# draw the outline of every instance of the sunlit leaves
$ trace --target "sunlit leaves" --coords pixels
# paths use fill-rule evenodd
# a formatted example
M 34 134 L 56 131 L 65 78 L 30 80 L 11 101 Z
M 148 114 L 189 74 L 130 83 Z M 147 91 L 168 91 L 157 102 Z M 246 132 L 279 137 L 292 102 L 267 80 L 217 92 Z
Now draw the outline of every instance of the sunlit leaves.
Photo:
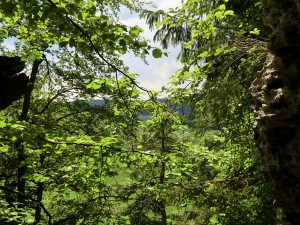
M 234 15 L 234 11 L 232 10 L 227 10 L 224 12 L 224 16 L 233 15 Z
M 5 153 L 9 151 L 9 147 L 7 146 L 0 146 L 0 153 Z
M 223 3 L 214 14 L 216 18 L 222 18 L 224 16 L 234 15 L 234 11 L 232 10 L 226 10 L 226 7 Z
M 259 35 L 260 34 L 260 30 L 257 28 L 253 29 L 255 30 L 250 31 L 250 34 Z
M 8 31 L 6 29 L 2 29 L 1 27 L 0 32 L 0 38 L 4 38 L 8 37 Z
M 139 36 L 142 31 L 143 33 L 143 29 L 139 27 L 135 26 L 135 27 L 130 28 L 129 33 L 130 36 L 134 37 L 138 37 Z
M 6 122 L 1 120 L 0 123 L 0 128 L 4 128 L 6 126 Z
M 94 80 L 89 84 L 85 87 L 90 88 L 91 88 L 95 90 L 100 89 L 103 83 L 104 84 L 106 83 L 106 79 L 101 79 L 99 80 Z
M 104 10 L 105 6 L 100 2 L 90 0 L 88 1 L 71 1 L 67 2 L 63 1 L 49 3 L 45 2 L 37 3 L 32 7 L 30 2 L 16 4 L 15 11 L 11 16 L 8 12 L 10 7 L 10 3 L 2 3 L 1 12 L 5 14 L 5 26 L 1 33 L 1 37 L 15 36 L 25 45 L 21 46 L 25 49 L 27 55 L 32 49 L 37 49 L 41 51 L 56 44 L 63 48 L 68 46 L 73 47 L 81 51 L 91 51 L 90 40 L 99 51 L 106 51 L 113 55 L 117 53 L 124 54 L 130 49 L 137 53 L 141 48 L 146 47 L 139 36 L 143 29 L 137 26 L 130 28 L 115 22 L 111 15 Z M 40 54 L 35 54 L 34 58 L 40 58 Z M 22 17 L 22 22 L 17 23 L 18 19 Z M 122 3 L 111 3 L 116 6 Z M 75 24 L 79 25 L 79 28 L 73 25 Z M 127 2 L 126 5 L 131 6 Z

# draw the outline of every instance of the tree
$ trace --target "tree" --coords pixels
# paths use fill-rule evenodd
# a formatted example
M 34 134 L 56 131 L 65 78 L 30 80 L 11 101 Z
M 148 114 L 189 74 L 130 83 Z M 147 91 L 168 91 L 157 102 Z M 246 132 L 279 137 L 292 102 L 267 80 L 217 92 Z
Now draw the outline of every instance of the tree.
M 261 0 L 186 0 L 181 8 L 155 12 L 144 10 L 141 15 L 146 18 L 151 27 L 159 26 L 155 39 L 161 41 L 164 46 L 181 44 L 181 52 L 178 57 L 184 66 L 173 76 L 172 84 L 177 87 L 170 89 L 168 102 L 159 103 L 156 94 L 141 87 L 135 80 L 136 74 L 129 74 L 119 57 L 130 50 L 143 58 L 152 49 L 140 36 L 142 28 L 125 26 L 118 21 L 118 11 L 122 5 L 138 12 L 142 8 L 142 1 L 73 1 L 32 0 L 28 1 L 0 1 L 0 34 L 2 39 L 14 36 L 16 50 L 1 49 L 3 55 L 18 55 L 25 63 L 29 79 L 21 72 L 24 66 L 19 57 L 2 59 L 15 61 L 17 66 L 1 74 L 1 80 L 22 88 L 9 102 L 1 101 L 1 109 L 14 102 L 11 106 L 0 112 L 0 151 L 2 159 L 0 166 L 0 222 L 4 224 L 166 224 L 275 224 L 275 209 L 268 184 L 263 180 L 259 153 L 254 144 L 254 136 L 263 156 L 266 174 L 273 184 L 277 203 L 283 208 L 278 211 L 279 224 L 299 224 L 298 193 L 299 98 L 299 80 L 297 76 L 299 61 L 299 3 L 295 1 L 266 1 L 263 6 Z M 179 115 L 171 108 L 186 103 L 194 110 L 191 115 Z M 266 12 L 266 24 L 270 25 L 274 33 L 270 40 L 271 30 L 261 24 L 263 7 Z M 94 106 L 88 101 L 94 97 L 102 98 L 104 104 Z M 151 99 L 145 101 L 139 98 L 140 91 L 145 91 Z M 153 57 L 161 57 L 162 51 L 155 48 L 152 52 Z M 252 111 L 250 93 L 256 103 L 254 116 Z M 260 77 L 255 80 L 257 71 L 262 70 Z M 24 94 L 24 102 L 16 101 Z M 255 135 L 251 127 L 255 119 Z M 271 41 L 269 57 L 267 45 Z M 142 120 L 143 113 L 148 119 Z M 262 67 L 267 58 L 267 66 Z
M 111 217 L 109 198 L 114 198 L 112 190 L 103 180 L 113 174 L 109 158 L 116 152 L 122 152 L 120 136 L 114 133 L 114 125 L 128 120 L 132 122 L 134 118 L 128 106 L 136 92 L 134 76 L 126 74 L 119 56 L 131 50 L 138 55 L 147 54 L 148 45 L 139 35 L 143 30 L 138 27 L 127 27 L 117 21 L 117 13 L 121 5 L 137 11 L 141 4 L 137 1 L 121 3 L 108 1 L 37 1 L 0 1 L 1 42 L 4 38 L 14 37 L 16 51 L 3 50 L 3 54 L 19 55 L 26 64 L 26 68 L 31 71 L 28 84 L 18 82 L 24 95 L 23 105 L 17 102 L 1 113 L 1 153 L 3 157 L 1 164 L 0 204 L 2 209 L 0 219 L 2 224 L 38 224 L 42 223 L 53 224 L 74 224 L 84 220 L 87 223 L 100 223 L 100 221 L 119 220 Z M 116 105 L 98 106 L 92 107 L 79 101 L 79 98 L 95 96 L 102 96 L 105 101 L 117 102 L 124 114 L 118 114 Z M 20 72 L 24 65 L 16 56 L 16 72 Z M 90 211 L 84 211 L 88 207 Z
M 255 115 L 255 121 L 256 143 L 262 152 L 266 177 L 272 183 L 276 200 L 281 209 L 278 216 L 279 220 L 278 224 L 299 224 L 300 220 L 299 195 L 299 166 L 300 139 L 299 132 L 300 120 L 299 122 L 300 105 L 299 92 L 300 88 L 299 75 L 299 67 L 300 63 L 299 52 L 300 24 L 299 1 L 264 1 L 264 23 L 272 29 L 273 33 L 269 48 L 270 52 L 264 67 L 252 85 L 251 92 L 254 99 L 255 105 L 254 111 Z
M 264 171 L 267 179 L 273 186 L 277 206 L 282 207 L 278 212 L 279 224 L 299 224 L 299 209 L 297 201 L 299 181 L 298 175 L 299 129 L 299 80 L 298 76 L 299 54 L 299 1 L 238 1 L 186 1 L 181 10 L 173 11 L 168 14 L 161 12 L 152 13 L 148 12 L 144 14 L 152 27 L 157 21 L 161 28 L 155 37 L 165 45 L 171 43 L 175 44 L 184 41 L 180 58 L 184 65 L 183 70 L 176 75 L 179 84 L 189 79 L 195 88 L 192 92 L 184 90 L 183 94 L 198 93 L 192 95 L 196 102 L 199 102 L 197 96 L 201 96 L 199 106 L 202 113 L 209 112 L 209 122 L 215 121 L 225 127 L 237 121 L 233 118 L 243 118 L 246 112 L 250 112 L 250 105 L 248 89 L 251 85 L 250 91 L 255 103 L 254 111 L 255 119 L 255 140 L 262 154 Z M 270 38 L 270 30 L 262 26 L 262 9 L 264 9 L 264 23 L 272 29 L 273 34 Z M 266 60 L 266 42 L 270 42 L 269 54 Z M 195 66 L 194 72 L 185 72 L 190 65 Z M 226 48 L 232 44 L 237 48 L 231 50 Z M 240 111 L 234 106 L 234 102 L 242 107 Z M 221 104 L 226 98 L 226 105 Z M 240 84 L 246 88 L 239 89 Z M 262 70 L 264 61 L 267 62 Z M 229 126 L 231 132 L 234 127 Z M 246 101 L 248 106 L 244 108 Z M 202 86 L 201 90 L 196 88 Z M 255 48 L 260 50 L 255 52 Z
M 156 27 L 160 30 L 156 33 L 155 39 L 162 42 L 163 47 L 172 44 L 181 46 L 181 52 L 178 57 L 184 66 L 173 76 L 172 84 L 179 86 L 171 90 L 170 96 L 180 102 L 185 102 L 193 108 L 194 118 L 193 126 L 199 133 L 212 130 L 221 131 L 221 137 L 224 138 L 226 153 L 237 159 L 229 163 L 229 168 L 222 168 L 227 171 L 226 175 L 221 172 L 224 180 L 231 179 L 241 173 L 253 178 L 251 170 L 258 174 L 263 174 L 260 168 L 261 162 L 258 150 L 255 146 L 252 127 L 253 121 L 252 102 L 249 89 L 256 76 L 257 71 L 261 70 L 267 55 L 267 44 L 270 34 L 270 30 L 262 25 L 261 20 L 263 16 L 262 11 L 262 1 L 219 1 L 193 0 L 184 2 L 181 8 L 165 12 L 160 11 L 156 12 L 145 11 L 142 15 L 147 20 L 151 27 Z M 242 223 L 241 217 L 237 220 L 233 215 L 230 222 L 217 213 L 225 213 L 216 211 L 216 215 L 212 221 L 233 224 L 238 222 Z M 249 222 L 255 224 L 259 223 L 266 224 L 274 224 L 274 204 L 270 209 L 262 206 L 262 210 L 271 211 L 273 216 L 271 220 L 260 221 L 258 220 Z M 262 204 L 272 204 L 272 198 L 270 194 L 255 195 L 259 200 L 269 199 Z M 253 185 L 258 187 L 260 182 L 265 184 L 261 193 L 266 193 L 268 185 L 261 176 Z M 230 202 L 230 192 L 226 192 L 226 197 L 218 199 L 224 202 Z M 248 188 L 244 183 L 240 185 L 242 191 Z M 245 202 L 251 202 L 249 197 Z M 217 191 L 219 185 L 215 185 Z M 210 194 L 221 197 L 214 193 Z

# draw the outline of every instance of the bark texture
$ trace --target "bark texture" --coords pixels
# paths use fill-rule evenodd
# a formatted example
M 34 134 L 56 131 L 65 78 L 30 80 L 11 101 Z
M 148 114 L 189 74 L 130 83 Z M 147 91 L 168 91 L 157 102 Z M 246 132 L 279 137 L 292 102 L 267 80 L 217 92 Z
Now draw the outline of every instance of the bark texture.
M 282 209 L 278 210 L 278 224 L 300 224 L 300 0 L 264 0 L 265 19 L 264 23 L 272 29 L 273 34 L 269 48 L 270 52 L 265 66 L 253 83 L 250 89 L 254 102 L 255 124 L 254 124 L 256 143 L 262 153 L 266 178 L 273 184 L 275 197 L 278 205 Z

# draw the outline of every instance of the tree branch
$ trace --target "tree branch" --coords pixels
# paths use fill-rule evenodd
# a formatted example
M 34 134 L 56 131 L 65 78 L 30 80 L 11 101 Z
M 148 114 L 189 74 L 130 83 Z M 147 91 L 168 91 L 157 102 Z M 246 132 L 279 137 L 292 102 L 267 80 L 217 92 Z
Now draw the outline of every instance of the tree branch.
M 30 106 L 31 97 L 34 86 L 36 79 L 38 71 L 38 68 L 42 61 L 43 60 L 35 60 L 33 63 L 32 69 L 28 85 L 24 98 L 23 106 L 22 108 L 22 112 L 19 118 L 20 121 L 28 119 L 27 118 Z
M 136 150 L 127 150 L 119 148 L 115 148 L 105 147 L 100 145 L 96 143 L 83 143 L 75 142 L 57 141 L 52 141 L 45 139 L 41 139 L 49 143 L 59 145 L 65 144 L 68 145 L 77 145 L 87 147 L 100 147 L 104 148 L 118 152 L 133 153 L 137 153 L 146 155 L 155 156 L 156 154 L 151 153 L 147 152 L 144 152 Z
M 66 89 L 68 90 L 63 90 L 56 93 L 58 94 L 56 94 L 51 98 L 49 100 L 42 110 L 37 113 L 38 114 L 43 114 L 54 100 L 60 96 L 62 94 L 71 90 L 73 89 Z
M 52 222 L 52 217 L 48 210 L 45 207 L 43 203 L 43 202 L 37 200 L 29 196 L 24 194 L 25 193 L 20 193 L 19 191 L 15 191 L 5 187 L 6 186 L 0 186 L 0 190 L 3 190 L 11 193 L 17 195 L 22 195 L 23 197 L 32 201 L 35 202 L 40 205 L 40 206 L 48 217 L 49 217 L 48 224 L 50 225 L 52 224 L 51 220 Z
M 145 91 L 151 98 L 152 96 L 152 92 L 147 89 L 138 85 L 134 79 L 129 76 L 123 71 L 119 68 L 111 63 L 102 55 L 93 42 L 90 37 L 87 33 L 78 23 L 74 22 L 71 18 L 66 15 L 65 16 L 62 16 L 74 26 L 87 40 L 92 48 L 96 53 L 105 63 L 116 71 L 119 72 L 130 80 L 132 84 L 133 84 L 141 90 Z M 51 0 L 47 0 L 50 5 L 56 9 L 58 8 L 56 4 Z

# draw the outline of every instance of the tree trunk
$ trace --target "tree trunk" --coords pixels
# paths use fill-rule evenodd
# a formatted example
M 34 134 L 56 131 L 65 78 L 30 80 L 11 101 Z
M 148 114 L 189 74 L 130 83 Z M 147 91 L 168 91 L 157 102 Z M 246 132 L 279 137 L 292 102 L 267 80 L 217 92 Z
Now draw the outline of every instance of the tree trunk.
M 41 220 L 41 214 L 42 210 L 40 202 L 41 203 L 43 199 L 44 185 L 44 183 L 42 182 L 38 182 L 37 187 L 36 194 L 36 198 L 38 203 L 36 204 L 35 211 L 35 220 L 34 225 L 39 224 Z M 45 154 L 40 154 L 40 155 L 39 165 L 42 170 L 44 166 Z
M 165 200 L 163 199 L 162 198 L 159 202 L 159 205 L 161 217 L 161 225 L 167 225 L 167 217 Z M 165 125 L 164 123 L 161 127 L 161 133 L 162 137 L 161 144 L 161 149 L 160 153 L 162 157 L 166 151 L 166 149 L 165 142 L 167 137 L 166 136 L 165 129 Z M 159 179 L 161 184 L 163 185 L 165 182 L 165 169 L 166 165 L 165 161 L 162 161 L 161 164 L 161 169 Z
M 272 183 L 276 200 L 279 207 L 278 212 L 278 224 L 290 225 L 295 224 L 300 224 L 300 0 L 264 0 L 265 24 L 271 27 L 273 34 L 269 48 L 270 52 L 265 66 L 250 88 L 255 104 L 254 108 L 255 120 L 254 124 L 256 144 L 261 151 L 264 161 L 264 168 L 267 180 Z
M 161 225 L 167 225 L 167 217 L 166 208 L 165 199 L 164 201 L 163 199 L 159 201 L 159 205 L 161 217 Z M 160 182 L 162 184 L 164 184 L 165 180 L 165 162 L 162 162 L 161 165 Z
M 17 197 L 19 205 L 18 204 L 19 208 L 23 208 L 25 205 L 25 200 L 26 200 L 24 195 L 26 190 L 26 178 L 24 178 L 25 173 L 26 175 L 27 167 L 25 162 L 26 160 L 26 156 L 24 147 L 23 142 L 23 140 L 19 140 L 16 144 L 16 148 L 18 152 L 18 159 L 17 180 L 17 187 L 18 193 Z M 20 116 L 19 117 L 19 121 L 22 121 L 27 120 L 30 104 L 32 93 L 38 71 L 39 64 L 43 61 L 39 60 L 35 60 L 33 63 L 32 70 L 28 85 L 25 93 L 22 111 Z

